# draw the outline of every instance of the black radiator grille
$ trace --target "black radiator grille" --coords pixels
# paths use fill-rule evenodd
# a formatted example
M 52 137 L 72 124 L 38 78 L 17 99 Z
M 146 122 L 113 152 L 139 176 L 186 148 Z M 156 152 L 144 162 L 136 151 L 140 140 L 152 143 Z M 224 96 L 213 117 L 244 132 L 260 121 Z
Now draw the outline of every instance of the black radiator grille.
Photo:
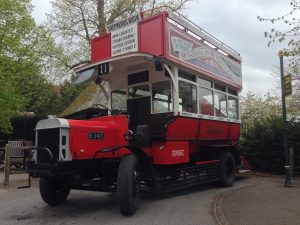
M 59 146 L 60 128 L 52 128 L 50 129 L 43 129 L 36 131 L 38 132 L 37 137 L 37 141 L 38 147 L 45 147 L 47 148 L 52 152 L 54 160 L 58 160 L 59 156 Z M 38 163 L 49 163 L 50 161 L 50 157 L 48 153 L 46 151 L 42 150 L 38 150 L 37 155 L 37 159 Z

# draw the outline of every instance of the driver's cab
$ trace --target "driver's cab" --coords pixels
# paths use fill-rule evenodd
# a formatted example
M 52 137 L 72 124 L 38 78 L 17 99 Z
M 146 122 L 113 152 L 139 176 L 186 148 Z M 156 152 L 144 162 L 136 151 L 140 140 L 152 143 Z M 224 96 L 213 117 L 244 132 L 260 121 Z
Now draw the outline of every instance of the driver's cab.
M 172 81 L 168 72 L 161 64 L 159 69 L 155 64 L 155 60 L 147 59 L 149 60 L 143 58 L 138 64 L 137 60 L 131 61 L 133 65 L 129 65 L 126 63 L 126 69 L 120 69 L 121 73 L 112 74 L 110 81 L 111 94 L 110 97 L 111 98 L 109 107 L 110 107 L 113 114 L 123 113 L 129 115 L 129 131 L 138 132 L 137 130 L 138 126 L 147 126 L 149 130 L 149 134 L 151 138 L 165 138 L 165 127 L 167 120 L 174 113 L 173 103 L 174 95 L 172 91 Z
M 132 73 L 122 75 L 126 77 L 120 82 L 127 82 L 124 88 L 124 85 L 118 86 L 119 81 L 117 79 L 115 88 L 112 80 L 111 105 L 112 113 L 128 112 L 130 118 L 129 125 L 129 129 L 135 132 L 138 125 L 147 125 L 152 128 L 153 128 L 152 124 L 156 124 L 154 120 L 165 120 L 166 116 L 173 112 L 173 103 L 172 84 L 170 78 L 164 70 L 160 71 L 157 71 L 150 67 L 146 67 L 141 70 L 137 70 Z M 151 129 L 151 133 L 153 133 L 153 129 Z M 162 114 L 160 115 L 154 115 L 156 114 Z M 162 123 L 165 121 L 159 121 Z

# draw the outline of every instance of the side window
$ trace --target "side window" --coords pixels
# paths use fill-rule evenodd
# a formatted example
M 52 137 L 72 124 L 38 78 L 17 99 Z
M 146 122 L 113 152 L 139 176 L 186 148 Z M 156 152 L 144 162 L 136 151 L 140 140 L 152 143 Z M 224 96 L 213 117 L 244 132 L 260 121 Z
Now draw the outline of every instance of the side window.
M 179 98 L 180 110 L 186 112 L 197 113 L 197 89 L 196 85 L 191 84 L 187 82 L 179 80 Z
M 227 118 L 227 106 L 226 95 L 222 93 L 216 92 L 215 93 L 215 108 L 216 116 L 218 117 L 222 117 Z
M 123 111 L 127 109 L 127 99 L 126 90 L 116 90 L 112 92 L 112 111 L 117 111 L 115 112 L 122 111 Z
M 230 119 L 239 119 L 238 108 L 238 99 L 234 97 L 230 96 L 228 98 L 228 115 Z
M 142 85 L 134 87 L 129 88 L 129 99 L 141 97 L 150 96 L 149 86 L 147 83 L 146 85 Z
M 214 115 L 213 98 L 213 94 L 212 90 L 207 89 L 202 87 L 199 87 L 199 112 L 200 114 L 213 116 Z
M 152 84 L 152 91 L 153 109 L 153 113 L 158 113 L 169 112 L 173 110 L 172 96 L 171 93 L 171 82 L 169 81 L 163 81 L 161 82 L 160 82 Z
M 197 81 L 198 83 L 205 87 L 212 88 L 213 86 L 213 85 L 212 81 L 210 81 L 203 79 L 199 77 L 198 76 Z

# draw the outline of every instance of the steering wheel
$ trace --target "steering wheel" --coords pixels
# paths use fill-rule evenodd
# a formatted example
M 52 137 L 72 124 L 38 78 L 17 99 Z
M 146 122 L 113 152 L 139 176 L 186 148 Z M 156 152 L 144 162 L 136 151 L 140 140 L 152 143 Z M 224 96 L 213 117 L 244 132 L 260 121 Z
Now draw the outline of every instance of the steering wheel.
M 112 111 L 106 106 L 99 103 L 97 104 L 92 105 L 95 106 L 97 108 L 102 108 L 107 109 L 110 113 L 111 115 L 112 113 Z

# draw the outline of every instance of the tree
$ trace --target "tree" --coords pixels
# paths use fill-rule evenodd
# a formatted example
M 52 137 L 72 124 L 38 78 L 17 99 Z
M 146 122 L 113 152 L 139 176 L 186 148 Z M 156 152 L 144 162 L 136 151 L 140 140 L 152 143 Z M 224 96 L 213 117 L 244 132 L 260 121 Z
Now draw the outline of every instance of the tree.
M 283 133 L 283 125 L 282 118 L 277 116 L 272 116 L 254 121 L 251 127 L 248 128 L 246 132 L 243 132 L 243 137 L 240 141 L 242 153 L 247 159 L 252 167 L 253 170 L 257 171 L 278 172 L 283 173 L 284 169 Z M 291 120 L 288 124 L 288 146 L 294 148 L 295 161 L 296 165 L 299 165 L 300 153 L 300 143 L 299 139 L 300 131 L 300 122 Z
M 169 0 L 106 0 L 108 1 L 100 0 L 66 0 L 62 1 L 58 0 L 52 0 L 52 10 L 48 15 L 48 24 L 54 35 L 60 40 L 66 55 L 69 56 L 69 61 L 66 66 L 71 67 L 81 62 L 87 62 L 90 58 L 90 40 L 96 35 L 105 33 L 105 24 L 109 24 L 122 17 L 130 15 L 136 12 L 148 10 L 151 15 L 155 12 L 155 8 L 162 5 L 167 5 L 178 10 L 182 9 L 188 0 L 177 0 L 173 1 Z
M 300 1 L 295 0 L 290 1 L 291 10 L 277 17 L 271 18 L 264 18 L 260 16 L 257 17 L 259 21 L 269 22 L 273 24 L 278 23 L 282 23 L 286 24 L 286 30 L 279 30 L 273 27 L 268 31 L 265 32 L 265 37 L 269 39 L 268 46 L 275 42 L 287 42 L 288 48 L 284 49 L 285 56 L 289 56 L 289 64 L 291 71 L 293 74 L 294 78 L 300 81 L 299 58 L 300 60 L 300 42 L 299 38 L 300 32 L 300 19 L 296 16 L 300 11 Z
M 19 71 L 17 63 L 21 61 L 25 56 L 25 48 L 22 48 L 21 40 L 20 36 L 26 32 L 23 28 L 28 26 L 31 22 L 29 17 L 25 13 L 30 9 L 27 7 L 28 1 L 12 3 L 13 1 L 0 0 L 0 86 L 1 84 L 0 93 L 0 130 L 4 133 L 10 133 L 12 130 L 10 120 L 15 114 L 24 109 L 25 103 L 25 98 L 20 94 L 14 80 L 15 75 Z
M 20 111 L 23 109 L 24 103 L 22 97 L 17 94 L 16 93 L 14 85 L 7 79 L 2 75 L 4 74 L 0 74 L 0 87 L 1 85 L 0 92 L 0 132 L 5 133 L 9 133 L 13 130 L 10 123 L 10 119 Z
M 9 133 L 13 130 L 10 124 L 10 119 L 20 113 L 26 111 L 32 111 L 39 115 L 46 115 L 52 112 L 57 112 L 56 104 L 53 104 L 58 95 L 53 86 L 46 78 L 43 74 L 51 61 L 50 58 L 56 58 L 61 51 L 56 45 L 54 40 L 49 32 L 42 26 L 37 26 L 34 21 L 31 15 L 32 6 L 30 0 L 0 0 L 0 92 L 0 132 L 5 133 Z
M 281 115 L 281 106 L 280 97 L 276 95 L 272 95 L 269 93 L 261 97 L 250 92 L 245 96 L 241 98 L 241 118 L 242 126 L 240 142 L 242 153 L 250 163 L 254 170 L 273 172 L 283 172 L 284 159 L 283 150 L 283 125 Z M 297 91 L 297 94 L 292 96 L 287 99 L 288 119 L 288 136 L 289 146 L 294 148 L 296 158 L 300 156 L 299 127 L 300 126 L 299 119 L 299 96 Z M 300 163 L 298 159 L 297 163 Z
M 242 154 L 246 157 L 250 164 L 253 170 L 257 171 L 278 172 L 283 172 L 284 159 L 282 141 L 282 134 L 283 130 L 282 121 L 280 117 L 274 116 L 269 117 L 254 121 L 251 127 L 248 127 L 247 131 L 243 133 L 243 137 L 240 142 L 242 149 Z
M 269 93 L 268 93 L 262 97 L 258 96 L 251 92 L 248 92 L 246 96 L 241 98 L 241 113 L 242 129 L 242 133 L 247 131 L 256 121 L 264 119 L 275 116 L 279 116 L 281 115 L 280 106 L 280 100 L 279 96 L 273 96 Z
M 79 85 L 78 84 L 74 84 L 71 78 L 71 81 L 65 80 L 59 87 L 59 97 L 60 95 L 59 102 L 59 109 L 57 112 L 57 114 L 68 114 L 68 112 L 64 113 L 65 109 L 70 105 L 87 86 L 87 84 L 83 84 Z

